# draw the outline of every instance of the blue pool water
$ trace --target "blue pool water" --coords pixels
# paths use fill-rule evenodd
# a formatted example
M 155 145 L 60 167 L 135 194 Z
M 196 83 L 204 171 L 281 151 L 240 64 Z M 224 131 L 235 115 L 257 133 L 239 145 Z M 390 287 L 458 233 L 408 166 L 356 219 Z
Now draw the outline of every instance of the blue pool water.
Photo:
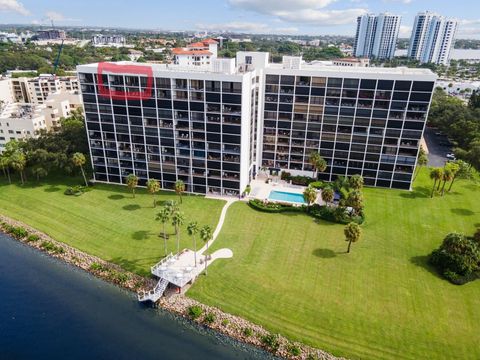
M 278 191 L 275 190 L 271 191 L 268 198 L 271 200 L 281 201 L 295 203 L 302 204 L 306 204 L 306 203 L 302 194 L 286 192 Z

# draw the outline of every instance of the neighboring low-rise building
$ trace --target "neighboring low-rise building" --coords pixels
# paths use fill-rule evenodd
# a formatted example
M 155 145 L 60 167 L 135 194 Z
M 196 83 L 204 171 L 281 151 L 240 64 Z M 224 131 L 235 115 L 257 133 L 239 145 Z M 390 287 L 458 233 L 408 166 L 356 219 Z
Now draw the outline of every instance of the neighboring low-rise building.
M 0 152 L 2 152 L 6 143 L 12 140 L 20 140 L 38 136 L 42 129 L 47 129 L 46 120 L 43 111 L 45 109 L 45 105 L 37 105 L 17 103 L 13 103 L 0 106 Z
M 126 40 L 125 36 L 121 35 L 117 35 L 115 34 L 109 35 L 97 34 L 93 36 L 91 41 L 94 46 L 115 46 L 120 47 L 125 45 L 126 44 Z
M 338 59 L 334 59 L 333 61 L 333 65 L 336 66 L 357 67 L 369 67 L 370 63 L 369 59 L 367 58 L 342 58 Z
M 217 49 L 218 45 L 217 41 L 211 39 L 207 39 L 201 41 L 190 44 L 185 48 L 173 48 L 172 51 L 174 64 L 185 66 L 199 66 L 210 65 L 213 59 L 217 58 Z
M 78 108 L 82 108 L 82 100 L 80 95 L 78 91 L 72 91 L 68 92 L 59 92 L 53 93 L 48 96 L 46 101 L 44 102 L 45 108 L 42 109 L 42 112 L 45 116 L 47 130 L 51 130 L 56 131 L 60 126 L 60 120 L 70 116 L 72 111 Z
M 66 33 L 64 30 L 54 29 L 50 29 L 46 30 L 41 30 L 37 31 L 37 36 L 38 40 L 53 40 L 66 39 Z
M 21 78 L 11 78 L 12 89 L 15 102 L 31 103 L 36 104 L 40 104 L 44 103 L 49 95 L 61 91 L 78 91 L 79 87 L 77 76 L 70 76 L 58 77 L 47 74 L 43 74 L 34 78 L 19 77 Z

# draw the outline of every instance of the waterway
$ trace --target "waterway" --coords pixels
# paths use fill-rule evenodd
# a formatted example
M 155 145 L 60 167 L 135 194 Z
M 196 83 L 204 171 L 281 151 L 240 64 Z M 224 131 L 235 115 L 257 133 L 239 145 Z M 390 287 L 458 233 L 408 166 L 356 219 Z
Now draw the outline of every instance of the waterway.
M 96 278 L 81 270 L 39 252 L 0 233 L 0 359 L 22 360 L 27 359 L 140 359 L 144 360 L 153 359 L 272 359 L 267 353 L 193 324 L 165 311 L 139 304 L 133 294 Z

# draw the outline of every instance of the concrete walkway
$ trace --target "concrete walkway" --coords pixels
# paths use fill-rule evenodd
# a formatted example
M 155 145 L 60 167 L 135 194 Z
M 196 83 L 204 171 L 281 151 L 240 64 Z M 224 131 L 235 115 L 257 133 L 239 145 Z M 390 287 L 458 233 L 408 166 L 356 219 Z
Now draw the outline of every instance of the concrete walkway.
M 222 210 L 220 216 L 219 221 L 213 234 L 212 239 L 208 242 L 208 246 L 210 247 L 218 236 L 223 226 L 227 211 L 231 204 L 239 200 L 235 198 L 227 198 L 226 201 L 227 201 Z M 205 246 L 201 248 L 201 249 L 197 251 L 197 256 L 198 256 L 202 255 L 204 251 L 205 252 L 207 248 L 207 244 L 205 244 Z

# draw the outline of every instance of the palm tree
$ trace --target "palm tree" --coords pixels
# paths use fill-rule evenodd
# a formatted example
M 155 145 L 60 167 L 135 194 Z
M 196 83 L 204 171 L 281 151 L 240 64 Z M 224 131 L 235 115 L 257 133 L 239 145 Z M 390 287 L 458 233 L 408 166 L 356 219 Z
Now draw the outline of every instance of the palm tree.
M 211 240 L 213 235 L 211 227 L 207 225 L 206 225 L 202 227 L 200 231 L 200 236 L 202 240 L 206 243 L 205 260 L 205 275 L 207 275 L 207 254 L 209 245 L 209 241 Z
M 8 178 L 9 184 L 11 184 L 10 169 L 10 160 L 8 154 L 4 153 L 1 155 L 0 156 L 0 166 L 5 176 Z
M 364 184 L 364 180 L 362 176 L 360 175 L 354 175 L 349 178 L 349 186 L 354 189 L 356 190 L 360 190 L 362 189 Z
M 177 254 L 181 253 L 180 252 L 180 242 L 179 244 L 180 238 L 180 234 L 179 227 L 183 225 L 185 221 L 185 217 L 183 212 L 176 210 L 172 215 L 172 224 L 175 228 L 175 232 L 177 239 Z
M 358 224 L 354 222 L 349 222 L 344 229 L 344 234 L 348 243 L 347 253 L 351 252 L 350 251 L 351 244 L 352 242 L 356 242 L 360 239 L 361 233 L 361 229 L 359 225 Z
M 443 170 L 443 175 L 442 177 L 443 183 L 441 191 L 441 196 L 443 196 L 444 195 L 446 183 L 452 181 L 453 177 L 453 174 L 450 168 L 446 166 L 445 167 Z
M 185 193 L 185 185 L 183 181 L 181 180 L 177 180 L 175 183 L 174 187 L 175 191 L 179 196 L 180 200 L 180 203 L 182 203 L 182 195 L 184 191 Z
M 155 194 L 160 191 L 160 183 L 158 180 L 154 179 L 149 179 L 147 182 L 147 189 L 149 193 L 153 195 L 153 206 L 155 209 L 156 205 Z
M 192 236 L 193 242 L 194 250 L 195 268 L 197 265 L 197 256 L 196 239 L 195 235 L 197 234 L 199 230 L 197 222 L 193 221 L 188 224 L 187 229 L 189 235 Z
M 75 166 L 80 167 L 83 178 L 86 186 L 88 187 L 88 184 L 83 167 L 85 165 L 86 161 L 86 159 L 83 153 L 79 152 L 77 152 L 73 154 L 72 158 L 72 162 L 73 162 Z
M 134 174 L 129 174 L 126 179 L 127 186 L 132 192 L 133 198 L 135 198 L 135 188 L 137 187 L 139 178 Z
M 316 201 L 317 195 L 315 188 L 309 186 L 304 190 L 303 195 L 304 199 L 308 206 L 310 206 Z
M 313 175 L 314 178 L 318 177 L 317 176 L 317 172 L 324 172 L 327 166 L 327 162 L 323 159 L 319 153 L 313 152 L 312 152 L 309 157 L 309 162 L 312 166 L 314 170 Z
M 20 151 L 15 151 L 10 157 L 10 165 L 12 168 L 20 173 L 21 180 L 22 186 L 24 183 L 24 177 L 23 172 L 25 168 L 26 164 L 26 158 L 24 153 Z
M 179 210 L 179 207 L 177 202 L 173 200 L 168 200 L 165 204 L 165 208 L 168 210 L 169 214 L 169 215 L 173 215 L 173 213 Z
M 363 208 L 363 195 L 361 191 L 359 190 L 354 190 L 349 193 L 346 203 L 347 205 L 352 207 L 357 215 L 358 214 L 359 214 Z
M 417 166 L 415 174 L 412 182 L 416 179 L 420 171 L 420 169 L 428 164 L 428 156 L 422 146 L 421 146 L 418 154 L 417 161 Z
M 441 181 L 441 180 L 443 176 L 443 169 L 441 168 L 432 168 L 430 172 L 430 178 L 434 181 L 431 194 L 431 198 L 433 198 L 437 181 Z
M 448 190 L 446 191 L 449 192 L 450 192 L 452 188 L 454 182 L 460 170 L 460 165 L 456 162 L 449 162 L 451 163 L 447 163 L 447 165 L 449 168 L 452 174 L 452 179 Z
M 163 226 L 163 236 L 164 240 L 165 256 L 167 255 L 167 243 L 166 224 L 169 221 L 170 217 L 170 211 L 167 209 L 169 208 L 163 207 L 157 215 L 156 220 L 161 221 Z
M 329 203 L 333 202 L 334 198 L 334 191 L 333 189 L 329 187 L 325 187 L 322 191 L 321 193 L 322 199 L 327 203 L 327 207 Z

